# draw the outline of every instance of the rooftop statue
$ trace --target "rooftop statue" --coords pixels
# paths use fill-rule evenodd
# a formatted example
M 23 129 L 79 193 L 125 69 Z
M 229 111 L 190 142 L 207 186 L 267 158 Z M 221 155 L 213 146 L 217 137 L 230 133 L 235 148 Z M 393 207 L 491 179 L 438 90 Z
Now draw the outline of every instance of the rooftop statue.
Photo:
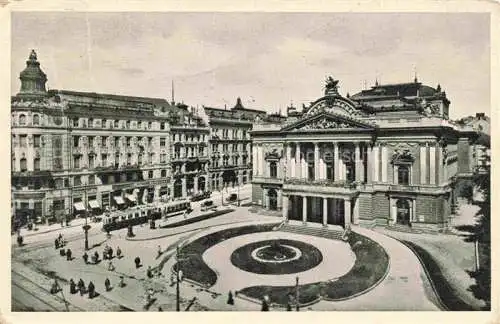
M 337 89 L 338 87 L 339 80 L 332 79 L 334 78 L 330 76 L 328 78 L 327 76 L 326 82 L 325 89 L 329 90 L 330 89 Z
M 32 49 L 31 54 L 30 52 L 29 60 L 36 61 L 37 59 L 37 55 L 34 49 Z

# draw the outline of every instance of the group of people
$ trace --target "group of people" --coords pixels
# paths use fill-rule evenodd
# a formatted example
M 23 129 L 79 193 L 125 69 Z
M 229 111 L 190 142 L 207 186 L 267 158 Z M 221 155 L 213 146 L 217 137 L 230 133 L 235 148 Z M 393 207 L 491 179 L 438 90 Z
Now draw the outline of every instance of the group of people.
M 55 239 L 55 248 L 56 250 L 60 248 L 65 246 L 66 245 L 66 241 L 64 239 L 62 234 L 58 234 L 60 235 Z
M 81 296 L 85 295 L 87 292 L 90 299 L 96 296 L 97 296 L 96 289 L 94 284 L 91 280 L 86 288 L 86 286 L 83 280 L 81 279 L 80 279 L 77 284 L 73 279 L 70 279 L 70 292 L 71 294 L 75 294 L 79 292 Z M 111 282 L 109 278 L 106 278 L 104 282 L 104 286 L 106 291 L 110 291 L 112 289 Z M 125 276 L 120 276 L 120 279 L 118 285 L 120 288 L 125 286 L 124 277 Z

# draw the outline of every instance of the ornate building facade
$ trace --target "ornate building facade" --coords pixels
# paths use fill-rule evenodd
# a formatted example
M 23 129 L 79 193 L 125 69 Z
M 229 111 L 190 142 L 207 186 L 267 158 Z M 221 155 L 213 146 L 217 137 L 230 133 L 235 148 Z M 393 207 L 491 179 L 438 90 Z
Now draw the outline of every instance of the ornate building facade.
M 282 210 L 283 219 L 345 226 L 356 224 L 369 227 L 378 225 L 389 226 L 407 226 L 417 230 L 441 231 L 447 228 L 452 212 L 455 197 L 453 188 L 457 178 L 471 175 L 473 167 L 471 144 L 477 137 L 477 133 L 470 129 L 461 128 L 448 121 L 448 111 L 450 102 L 440 87 L 434 88 L 422 84 L 416 80 L 410 83 L 387 85 L 376 85 L 355 95 L 343 97 L 338 92 L 337 80 L 329 78 L 326 84 L 325 95 L 304 108 L 301 113 L 289 108 L 289 117 L 286 122 L 276 123 L 264 122 L 256 124 L 252 132 L 253 142 L 253 174 L 252 199 L 254 203 L 273 210 Z
M 235 106 L 229 110 L 209 107 L 203 107 L 210 126 L 210 135 L 209 142 L 210 156 L 211 190 L 219 190 L 224 187 L 245 184 L 250 182 L 252 178 L 252 170 L 251 159 L 252 145 L 250 135 L 255 118 L 265 118 L 267 112 L 244 108 L 239 97 Z
M 175 108 L 163 99 L 122 96 L 59 90 L 46 91 L 45 85 L 47 80 L 34 51 L 29 56 L 26 69 L 20 73 L 21 89 L 11 100 L 12 166 L 12 195 L 14 216 L 21 222 L 40 217 L 61 219 L 82 212 L 86 209 L 98 212 L 110 208 L 122 208 L 126 206 L 151 202 L 172 194 L 170 121 L 171 111 Z
M 171 167 L 173 174 L 173 186 L 172 190 L 173 198 L 183 198 L 208 190 L 209 158 L 209 150 L 208 145 L 210 130 L 207 124 L 203 119 L 192 112 L 189 112 L 187 106 L 182 104 L 177 104 L 178 110 L 169 117 L 172 144 L 171 161 Z

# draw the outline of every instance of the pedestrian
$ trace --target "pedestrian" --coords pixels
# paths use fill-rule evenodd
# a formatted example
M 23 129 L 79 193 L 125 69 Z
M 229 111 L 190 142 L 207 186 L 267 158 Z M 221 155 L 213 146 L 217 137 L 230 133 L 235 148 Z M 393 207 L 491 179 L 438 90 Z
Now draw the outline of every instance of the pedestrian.
M 158 247 L 158 254 L 157 258 L 159 258 L 162 254 L 161 246 L 159 244 Z
M 96 265 L 99 261 L 99 253 L 96 251 L 95 250 L 94 257 L 94 263 L 96 263 Z
M 266 296 L 264 296 L 262 303 L 261 311 L 269 311 L 269 298 L 266 294 Z
M 233 295 L 231 291 L 229 291 L 228 296 L 227 304 L 232 305 L 234 305 L 234 300 Z
M 117 247 L 116 254 L 118 259 L 121 259 L 122 253 L 121 249 L 119 248 L 121 247 Z
M 88 265 L 88 257 L 89 257 L 87 253 L 85 251 L 82 257 L 86 265 L 87 263 Z
M 19 246 L 22 246 L 23 244 L 23 238 L 20 234 L 17 238 L 17 242 Z
M 60 249 L 60 256 L 65 256 L 66 254 L 66 250 L 64 249 Z
M 136 267 L 137 268 L 139 268 L 141 264 L 141 261 L 139 257 L 136 257 L 134 260 Z
M 286 310 L 288 311 L 292 311 L 292 306 L 290 302 L 288 302 L 287 305 Z
M 58 291 L 59 293 L 60 287 L 56 279 L 54 279 L 53 284 L 52 282 L 51 288 L 50 290 L 51 294 L 56 294 Z
M 57 239 L 56 238 L 54 244 L 55 242 L 55 249 L 57 250 L 59 247 L 59 240 Z
M 71 261 L 72 259 L 72 251 L 68 248 L 66 252 L 66 257 L 68 261 Z
M 95 291 L 95 287 L 92 281 L 90 281 L 88 287 L 89 299 L 92 299 L 94 296 Z
M 108 253 L 108 258 L 111 260 L 113 257 L 113 249 L 110 247 L 109 246 Z
M 109 278 L 106 278 L 104 285 L 105 283 L 105 287 L 106 291 L 109 291 L 110 289 L 111 284 Z
M 86 291 L 84 282 L 81 278 L 78 283 L 78 288 L 81 296 L 83 296 L 85 293 L 85 289 Z
M 111 261 L 109 261 L 108 266 L 108 271 L 114 271 L 115 269 L 115 267 Z
M 103 254 L 103 260 L 106 260 L 107 258 L 107 251 L 106 247 L 103 251 L 102 256 Z
M 73 279 L 70 279 L 70 292 L 71 294 L 75 294 L 77 292 L 76 285 Z
M 148 278 L 152 278 L 153 276 L 151 266 L 148 266 L 147 272 L 147 276 Z
M 124 280 L 124 276 L 120 276 L 119 287 L 122 288 L 125 286 Z

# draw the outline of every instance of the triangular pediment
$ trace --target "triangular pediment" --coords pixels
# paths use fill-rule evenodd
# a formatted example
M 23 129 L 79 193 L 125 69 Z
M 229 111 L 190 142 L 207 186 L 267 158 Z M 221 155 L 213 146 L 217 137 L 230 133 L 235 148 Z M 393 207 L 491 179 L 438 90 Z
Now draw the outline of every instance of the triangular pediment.
M 324 112 L 311 117 L 300 120 L 294 123 L 283 128 L 282 131 L 297 131 L 320 130 L 324 130 L 333 129 L 331 130 L 349 129 L 353 130 L 358 129 L 375 129 L 375 126 L 362 121 L 347 117 L 342 115 L 329 113 Z

